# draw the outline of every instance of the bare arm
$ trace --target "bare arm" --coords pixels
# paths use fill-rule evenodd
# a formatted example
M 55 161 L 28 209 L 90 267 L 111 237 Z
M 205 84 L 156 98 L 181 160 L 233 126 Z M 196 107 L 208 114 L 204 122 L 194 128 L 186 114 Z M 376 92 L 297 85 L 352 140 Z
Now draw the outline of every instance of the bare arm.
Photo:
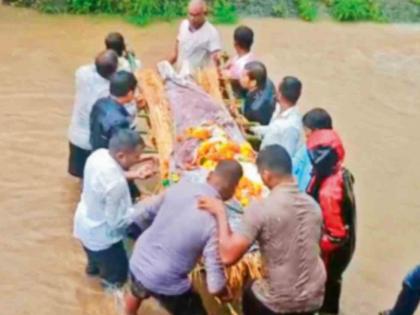
M 178 54 L 179 42 L 180 41 L 176 40 L 175 47 L 173 54 L 170 56 L 168 60 L 172 65 L 176 63 L 178 59 Z
M 222 262 L 226 265 L 231 265 L 236 263 L 245 254 L 252 244 L 254 240 L 249 240 L 248 238 L 236 233 L 232 232 L 229 225 L 224 205 L 222 201 L 214 198 L 202 197 L 199 201 L 199 207 L 211 213 L 216 217 L 218 226 L 219 245 L 219 249 Z
M 220 50 L 218 50 L 211 53 L 211 59 L 216 67 L 219 68 L 221 65 L 220 56 L 220 52 L 221 54 Z

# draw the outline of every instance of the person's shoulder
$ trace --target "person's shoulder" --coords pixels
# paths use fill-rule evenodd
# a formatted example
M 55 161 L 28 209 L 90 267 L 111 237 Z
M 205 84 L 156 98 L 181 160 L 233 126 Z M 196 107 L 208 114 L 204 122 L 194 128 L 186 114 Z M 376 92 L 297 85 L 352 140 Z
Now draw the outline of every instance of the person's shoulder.
M 83 65 L 76 69 L 75 73 L 76 77 L 80 78 L 81 77 L 85 77 L 90 76 L 95 73 L 95 66 L 92 64 L 85 64 L 87 65 Z
M 270 202 L 271 198 L 270 199 L 271 194 L 265 198 L 256 200 L 252 200 L 249 204 L 244 210 L 244 213 L 249 214 L 260 214 L 264 213 L 267 209 L 268 205 L 272 202 Z
M 184 32 L 189 29 L 189 23 L 188 19 L 185 19 L 181 21 L 179 25 L 179 32 Z
M 93 110 L 94 109 L 98 110 L 96 109 L 104 108 L 108 106 L 109 106 L 109 97 L 103 97 L 96 100 L 93 106 Z
M 206 21 L 204 25 L 204 28 L 208 31 L 212 32 L 213 33 L 218 33 L 218 31 L 215 25 L 213 25 L 210 21 Z
M 87 164 L 98 165 L 98 164 L 102 164 L 103 161 L 107 159 L 107 155 L 109 155 L 108 150 L 106 149 L 98 149 L 96 150 L 90 154 L 89 158 L 88 156 Z

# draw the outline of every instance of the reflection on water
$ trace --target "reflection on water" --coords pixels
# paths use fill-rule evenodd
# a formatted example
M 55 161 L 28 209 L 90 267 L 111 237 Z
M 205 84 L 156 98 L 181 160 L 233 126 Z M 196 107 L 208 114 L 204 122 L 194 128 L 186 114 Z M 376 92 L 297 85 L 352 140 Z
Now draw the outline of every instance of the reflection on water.
M 106 32 L 118 30 L 126 35 L 131 46 L 148 67 L 167 56 L 172 48 L 177 24 L 158 24 L 142 30 L 118 21 L 95 18 L 43 16 L 31 11 L 0 7 L 0 163 L 2 167 L 0 179 L 1 245 L 0 274 L 0 304 L 7 307 L 7 314 L 115 315 L 114 297 L 104 295 L 96 282 L 83 276 L 84 255 L 71 235 L 72 219 L 79 192 L 78 183 L 66 175 L 67 150 L 66 133 L 72 105 L 74 71 L 77 66 L 90 62 L 101 47 Z M 370 315 L 392 303 L 405 272 L 419 261 L 418 228 L 420 217 L 418 194 L 420 187 L 418 160 L 420 137 L 418 124 L 420 111 L 419 100 L 420 31 L 418 27 L 363 24 L 309 23 L 266 19 L 242 21 L 253 26 L 257 35 L 256 52 L 268 65 L 270 75 L 277 83 L 283 75 L 296 75 L 304 81 L 304 95 L 300 105 L 303 111 L 314 106 L 323 106 L 333 114 L 335 125 L 342 135 L 348 151 L 347 165 L 356 175 L 359 210 L 359 244 L 356 257 L 345 278 L 343 309 L 345 314 Z M 163 314 L 154 303 L 149 302 L 142 310 L 143 315 Z M 226 46 L 230 45 L 233 27 L 221 27 Z

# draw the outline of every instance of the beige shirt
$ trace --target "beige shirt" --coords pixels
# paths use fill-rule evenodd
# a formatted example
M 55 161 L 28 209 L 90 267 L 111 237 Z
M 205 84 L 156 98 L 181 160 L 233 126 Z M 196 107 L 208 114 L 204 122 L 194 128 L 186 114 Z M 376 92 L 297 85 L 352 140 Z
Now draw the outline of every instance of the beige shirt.
M 215 27 L 211 23 L 207 21 L 197 30 L 191 30 L 189 20 L 184 20 L 180 25 L 178 37 L 178 64 L 181 68 L 186 66 L 190 69 L 202 68 L 211 65 L 211 54 L 220 50 L 221 50 L 221 43 L 219 34 Z
M 296 185 L 277 186 L 266 199 L 255 203 L 245 210 L 240 233 L 252 241 L 257 241 L 261 251 L 263 262 L 264 278 L 254 283 L 252 288 L 255 295 L 263 304 L 274 312 L 280 313 L 310 312 L 320 308 L 323 301 L 326 276 L 324 265 L 319 254 L 319 241 L 321 236 L 322 218 L 321 210 L 315 201 L 309 196 L 299 191 Z

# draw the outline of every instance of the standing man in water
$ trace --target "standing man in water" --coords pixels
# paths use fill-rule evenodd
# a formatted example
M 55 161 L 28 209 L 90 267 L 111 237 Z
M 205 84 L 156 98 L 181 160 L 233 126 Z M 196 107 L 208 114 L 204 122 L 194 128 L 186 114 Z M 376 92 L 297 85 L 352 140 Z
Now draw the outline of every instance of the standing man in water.
M 110 86 L 109 90 L 110 94 L 108 97 L 99 99 L 94 105 L 90 117 L 90 143 L 94 151 L 100 148 L 108 148 L 110 139 L 115 132 L 121 129 L 132 129 L 132 122 L 130 114 L 127 109 L 136 98 L 136 94 L 138 82 L 134 75 L 130 72 L 124 71 L 118 71 L 110 77 Z M 131 195 L 134 201 L 140 196 L 140 192 L 135 184 L 130 172 L 127 171 L 126 173 Z
M 173 56 L 168 60 L 172 64 L 176 63 L 181 67 L 188 67 L 191 73 L 196 69 L 205 67 L 210 65 L 213 63 L 218 65 L 219 61 L 219 53 L 222 47 L 219 34 L 215 27 L 207 20 L 208 7 L 204 0 L 193 0 L 189 2 L 188 11 L 189 18 L 181 22 Z
M 128 273 L 128 259 L 123 244 L 126 227 L 131 223 L 130 218 L 134 212 L 125 174 L 132 166 L 138 162 L 144 147 L 144 142 L 137 132 L 126 129 L 115 132 L 109 141 L 109 149 L 99 149 L 92 153 L 86 163 L 84 183 L 80 201 L 77 207 L 74 220 L 74 236 L 80 241 L 87 256 L 87 262 L 86 273 L 91 276 L 100 276 L 104 287 L 120 287 L 126 282 Z M 142 179 L 148 175 L 138 171 L 138 178 Z
M 242 301 L 243 315 L 313 315 L 322 305 L 325 281 L 325 269 L 319 254 L 318 243 L 321 235 L 322 215 L 318 205 L 311 197 L 304 193 L 299 191 L 292 174 L 292 162 L 290 156 L 284 148 L 278 145 L 265 147 L 258 155 L 256 163 L 263 182 L 271 191 L 270 195 L 265 199 L 257 201 L 245 210 L 243 220 L 238 232 L 231 231 L 224 205 L 220 199 L 202 197 L 198 203 L 201 208 L 213 214 L 218 222 L 219 244 L 219 249 L 222 261 L 227 265 L 235 264 L 248 250 L 255 241 L 261 250 L 263 264 L 264 276 L 261 280 L 257 280 L 245 290 Z
M 79 178 L 83 178 L 85 164 L 87 159 L 92 151 L 92 147 L 90 143 L 90 126 L 89 121 L 92 108 L 96 101 L 102 97 L 109 95 L 110 77 L 116 72 L 118 65 L 118 56 L 114 51 L 108 50 L 101 53 L 96 57 L 94 65 L 86 65 L 79 68 L 76 72 L 76 93 L 71 121 L 68 134 L 70 151 L 69 160 L 68 172 L 72 175 Z
M 125 40 L 122 34 L 117 32 L 109 33 L 105 39 L 105 45 L 107 49 L 112 50 L 116 52 L 118 56 L 118 71 L 123 70 L 134 74 L 140 69 L 142 65 L 140 60 L 136 58 L 135 54 L 127 49 Z M 136 129 L 136 120 L 139 107 L 137 102 L 133 101 L 128 105 L 126 107 L 131 119 L 131 126 Z
M 206 271 L 207 286 L 210 293 L 216 295 L 224 295 L 226 281 L 223 266 L 219 257 L 216 221 L 212 216 L 198 209 L 197 201 L 199 196 L 215 197 L 221 200 L 229 200 L 233 195 L 243 173 L 242 166 L 235 160 L 224 160 L 219 162 L 215 170 L 209 175 L 206 183 L 201 184 L 193 183 L 185 179 L 170 188 L 162 194 L 152 199 L 139 204 L 141 210 L 135 219 L 135 223 L 145 231 L 137 241 L 130 262 L 130 268 L 132 281 L 131 292 L 126 298 L 126 315 L 135 315 L 142 301 L 149 297 L 154 297 L 168 310 L 171 315 L 203 315 L 207 314 L 200 297 L 194 290 L 188 276 L 202 255 Z
M 340 311 L 340 300 L 344 273 L 351 261 L 355 250 L 356 242 L 356 205 L 353 187 L 354 183 L 353 175 L 344 167 L 345 151 L 342 141 L 336 132 L 331 129 L 320 129 L 312 132 L 307 139 L 307 149 L 313 167 L 312 176 L 307 191 L 320 205 L 324 220 L 323 232 L 320 244 L 322 256 L 327 270 L 327 276 L 325 298 L 320 314 L 338 315 Z
M 303 133 L 302 118 L 298 108 L 297 103 L 301 95 L 302 87 L 301 81 L 295 77 L 287 76 L 282 81 L 279 86 L 278 93 L 278 102 L 277 107 L 272 115 L 271 119 L 268 126 L 259 126 L 251 127 L 251 131 L 263 138 L 262 139 L 261 148 L 276 144 L 283 146 L 288 152 L 292 159 L 302 144 L 301 138 Z

